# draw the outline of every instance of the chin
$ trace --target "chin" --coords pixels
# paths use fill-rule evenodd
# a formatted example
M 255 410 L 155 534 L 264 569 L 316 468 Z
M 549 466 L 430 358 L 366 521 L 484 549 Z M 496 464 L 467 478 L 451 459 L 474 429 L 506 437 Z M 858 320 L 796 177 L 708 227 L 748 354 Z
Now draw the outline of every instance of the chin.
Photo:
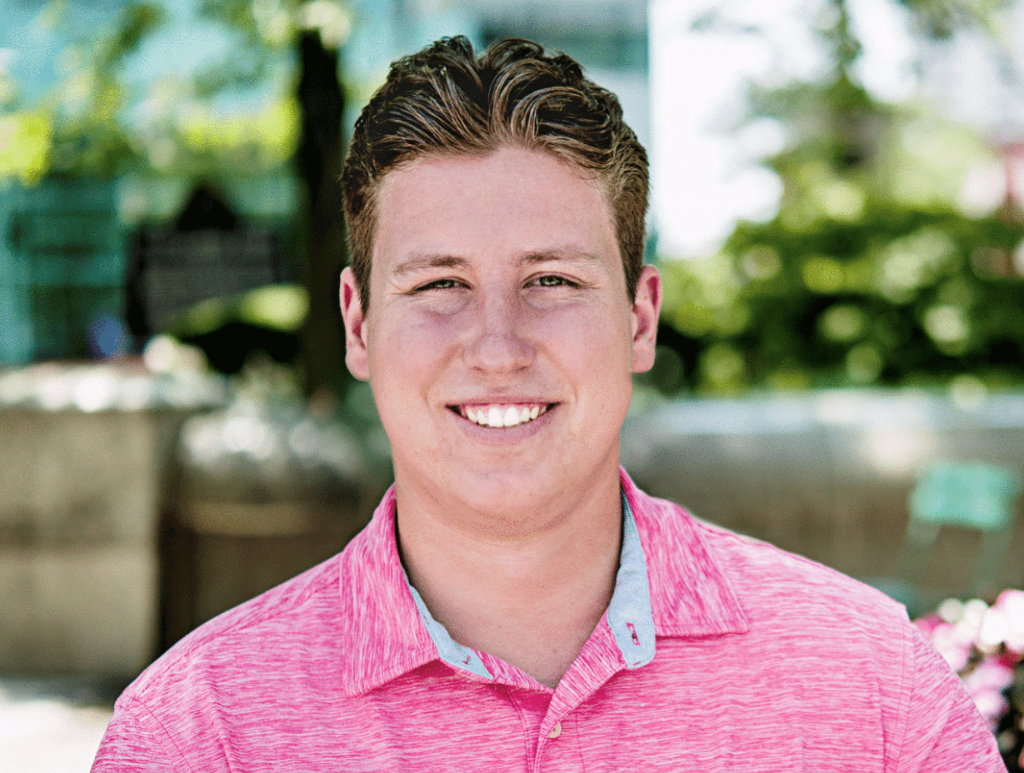
M 555 471 L 542 472 L 536 463 L 526 468 L 507 468 L 496 470 L 465 471 L 455 477 L 457 488 L 466 504 L 481 512 L 492 512 L 497 516 L 527 510 L 533 510 L 543 501 L 564 491 L 564 477 Z

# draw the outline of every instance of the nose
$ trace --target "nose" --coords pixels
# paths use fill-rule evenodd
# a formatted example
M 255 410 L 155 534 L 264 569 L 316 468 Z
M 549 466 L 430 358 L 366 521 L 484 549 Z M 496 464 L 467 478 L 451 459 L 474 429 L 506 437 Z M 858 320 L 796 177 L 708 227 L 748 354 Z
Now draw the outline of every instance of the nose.
M 475 370 L 486 373 L 512 373 L 528 367 L 534 359 L 535 350 L 528 336 L 529 313 L 516 292 L 503 289 L 490 291 L 480 290 L 473 306 L 473 318 L 469 322 L 468 337 L 463 354 L 466 364 Z

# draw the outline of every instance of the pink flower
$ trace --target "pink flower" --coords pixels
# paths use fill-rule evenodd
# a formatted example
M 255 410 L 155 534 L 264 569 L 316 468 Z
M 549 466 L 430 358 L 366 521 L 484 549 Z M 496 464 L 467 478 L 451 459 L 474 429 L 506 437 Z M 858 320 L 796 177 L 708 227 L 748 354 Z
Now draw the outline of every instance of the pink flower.
M 1024 656 L 1024 591 L 1015 589 L 1008 589 L 1001 592 L 992 608 L 1000 613 L 1005 620 L 1004 642 L 1007 648 Z
M 913 623 L 927 639 L 931 639 L 933 633 L 936 628 L 944 623 L 938 613 L 933 613 L 922 617 L 916 618 Z
M 979 711 L 993 729 L 997 726 L 1000 718 L 1009 707 L 1008 701 L 1003 694 L 1004 690 L 1014 682 L 1014 669 L 1008 666 L 997 657 L 986 657 L 973 668 L 970 672 L 963 676 L 963 682 Z
M 933 630 L 931 634 L 931 643 L 939 653 L 955 671 L 960 672 L 967 666 L 972 652 L 972 643 L 963 636 L 956 626 L 941 621 Z
M 998 725 L 1001 717 L 1009 707 L 1008 701 L 1002 693 L 994 690 L 985 690 L 976 694 L 972 695 L 979 712 L 986 721 L 991 729 L 994 731 Z
M 985 658 L 974 667 L 968 674 L 963 677 L 963 681 L 969 692 L 974 693 L 988 690 L 995 690 L 1000 692 L 1013 683 L 1014 679 L 1014 670 L 1006 665 L 996 658 Z

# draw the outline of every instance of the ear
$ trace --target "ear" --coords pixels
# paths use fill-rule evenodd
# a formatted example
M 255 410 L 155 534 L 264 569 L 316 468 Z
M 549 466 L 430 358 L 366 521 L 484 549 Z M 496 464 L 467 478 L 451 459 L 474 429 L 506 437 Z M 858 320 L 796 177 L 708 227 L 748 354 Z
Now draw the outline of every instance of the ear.
M 662 300 L 662 291 L 660 275 L 655 266 L 645 265 L 642 270 L 637 287 L 636 296 L 632 310 L 633 338 L 632 342 L 633 356 L 633 373 L 647 372 L 654 364 L 658 321 Z
M 340 294 L 341 311 L 346 333 L 346 364 L 353 376 L 361 380 L 369 380 L 369 366 L 368 351 L 364 324 L 365 320 L 359 291 L 352 269 L 347 266 L 341 273 Z

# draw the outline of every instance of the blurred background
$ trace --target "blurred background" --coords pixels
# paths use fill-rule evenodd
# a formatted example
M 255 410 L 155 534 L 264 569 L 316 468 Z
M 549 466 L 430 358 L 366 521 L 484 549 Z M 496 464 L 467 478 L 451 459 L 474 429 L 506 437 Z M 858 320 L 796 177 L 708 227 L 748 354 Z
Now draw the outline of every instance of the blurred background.
M 368 389 L 345 372 L 337 291 L 345 250 L 338 175 L 350 126 L 393 59 L 444 35 L 465 34 L 480 46 L 510 35 L 532 38 L 579 59 L 593 79 L 615 91 L 653 162 L 648 258 L 662 270 L 666 293 L 656 366 L 640 378 L 623 438 L 623 463 L 644 488 L 687 505 L 697 516 L 772 542 L 875 584 L 923 615 L 948 596 L 994 602 L 1002 590 L 1024 585 L 1020 482 L 1024 467 L 1024 4 L 1018 0 L 487 0 L 247 0 L 0 0 L 0 759 L 17 760 L 15 770 L 87 769 L 117 691 L 164 649 L 201 622 L 334 554 L 366 521 L 391 476 L 389 453 Z M 965 613 L 945 607 L 950 626 Z

